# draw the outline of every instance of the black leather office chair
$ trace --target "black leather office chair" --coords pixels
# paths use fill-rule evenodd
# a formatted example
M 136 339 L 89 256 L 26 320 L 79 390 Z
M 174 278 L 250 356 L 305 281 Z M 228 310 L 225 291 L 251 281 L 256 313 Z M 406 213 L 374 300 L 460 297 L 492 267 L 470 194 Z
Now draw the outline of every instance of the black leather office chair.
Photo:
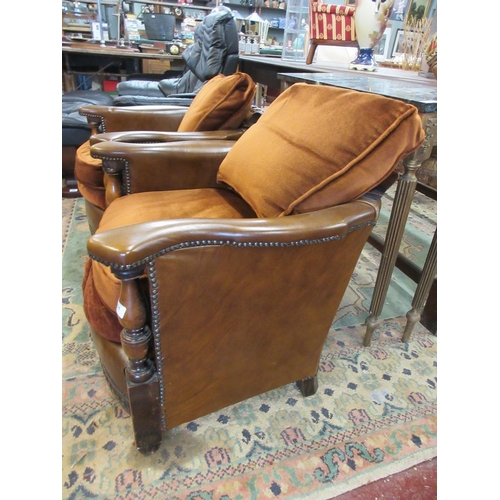
M 196 94 L 205 82 L 219 74 L 229 76 L 237 70 L 239 61 L 238 48 L 238 32 L 236 22 L 230 9 L 222 6 L 212 10 L 197 27 L 194 36 L 194 43 L 187 48 L 182 54 L 186 67 L 185 71 L 180 77 L 166 78 L 159 81 L 132 80 L 121 82 L 117 85 L 117 94 L 114 104 L 122 106 L 157 104 L 189 105 Z

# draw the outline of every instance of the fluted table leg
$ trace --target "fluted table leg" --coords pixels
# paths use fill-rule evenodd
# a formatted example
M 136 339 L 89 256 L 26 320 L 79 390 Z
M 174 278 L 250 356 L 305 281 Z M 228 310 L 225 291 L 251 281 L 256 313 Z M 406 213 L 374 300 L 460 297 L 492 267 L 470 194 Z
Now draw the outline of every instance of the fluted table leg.
M 408 215 L 416 188 L 417 180 L 416 174 L 423 162 L 430 156 L 435 137 L 437 123 L 435 113 L 421 115 L 423 125 L 426 135 L 424 142 L 420 148 L 407 157 L 403 162 L 404 172 L 398 181 L 393 205 L 390 217 L 379 269 L 377 276 L 373 295 L 368 316 L 365 322 L 366 330 L 364 341 L 364 346 L 370 346 L 374 331 L 379 325 L 379 318 L 386 297 L 394 267 L 396 262 Z
M 427 299 L 437 271 L 437 230 L 436 230 L 433 237 L 426 260 L 423 267 L 422 274 L 415 293 L 411 310 L 406 314 L 407 321 L 404 333 L 403 332 L 402 342 L 407 342 L 409 339 L 414 326 L 421 318 L 421 314 L 424 306 Z
M 367 328 L 364 339 L 364 346 L 370 346 L 374 330 L 378 327 L 379 322 L 378 318 L 382 310 L 383 306 L 389 287 L 392 274 L 398 254 L 408 215 L 411 205 L 416 187 L 416 171 L 421 165 L 422 161 L 415 158 L 415 156 L 410 156 L 404 162 L 404 173 L 398 181 L 393 205 L 391 213 L 377 277 L 368 318 L 365 323 Z

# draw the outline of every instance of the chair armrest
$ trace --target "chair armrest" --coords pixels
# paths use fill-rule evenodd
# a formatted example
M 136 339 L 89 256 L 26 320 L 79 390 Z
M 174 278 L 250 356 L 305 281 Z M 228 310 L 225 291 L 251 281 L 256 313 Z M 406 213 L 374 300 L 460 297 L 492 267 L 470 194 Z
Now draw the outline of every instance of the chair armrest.
M 97 130 L 98 126 L 102 132 L 145 130 L 160 131 L 176 131 L 188 108 L 183 106 L 167 106 L 163 105 L 153 106 L 134 106 L 130 107 L 110 106 L 86 105 L 79 108 L 79 114 L 87 117 L 88 123 Z
M 194 98 L 188 97 L 176 97 L 164 96 L 162 92 L 161 96 L 149 96 L 127 95 L 117 96 L 114 100 L 114 105 L 122 107 L 133 106 L 133 107 L 143 105 L 174 105 L 178 106 L 189 107 L 193 101 Z
M 91 155 L 102 160 L 104 173 L 108 176 L 106 188 L 106 196 L 108 204 L 122 194 L 130 194 L 138 192 L 178 189 L 188 189 L 206 187 L 221 187 L 216 178 L 220 164 L 234 144 L 232 140 L 202 140 L 200 141 L 179 141 L 167 143 L 151 143 L 101 142 L 91 146 Z
M 193 100 L 197 95 L 200 89 L 196 92 L 179 93 L 169 94 L 168 97 L 170 98 L 189 99 Z
M 149 96 L 164 96 L 160 89 L 157 81 L 141 80 L 128 80 L 123 82 L 119 82 L 116 89 L 118 96 L 126 95 Z
M 205 247 L 230 246 L 236 248 L 255 246 L 262 250 L 263 254 L 270 250 L 279 261 L 281 253 L 292 250 L 298 245 L 307 245 L 325 242 L 331 239 L 341 239 L 357 228 L 373 226 L 378 216 L 379 203 L 364 199 L 311 213 L 268 219 L 180 219 L 150 222 L 114 229 L 93 235 L 88 241 L 87 250 L 92 258 L 113 268 L 137 267 L 167 251 L 173 251 L 191 246 Z
M 187 132 L 175 132 L 141 131 L 111 132 L 93 135 L 90 139 L 91 145 L 107 141 L 137 143 L 157 143 L 181 141 L 216 139 L 221 140 L 229 140 L 234 141 L 240 138 L 244 131 L 242 128 L 235 130 L 223 130 L 209 131 Z

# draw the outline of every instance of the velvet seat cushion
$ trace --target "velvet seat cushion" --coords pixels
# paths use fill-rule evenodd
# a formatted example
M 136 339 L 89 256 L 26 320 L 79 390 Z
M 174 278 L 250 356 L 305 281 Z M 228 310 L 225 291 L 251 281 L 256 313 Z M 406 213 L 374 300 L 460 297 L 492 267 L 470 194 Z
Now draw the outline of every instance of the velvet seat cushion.
M 104 213 L 96 233 L 143 222 L 189 218 L 239 219 L 256 217 L 254 211 L 237 195 L 226 189 L 191 189 L 161 192 L 161 191 L 138 193 L 119 198 L 111 203 Z M 120 282 L 111 272 L 109 267 L 89 259 L 86 263 L 83 282 L 84 308 L 87 319 L 94 330 L 108 340 L 119 342 L 122 327 L 118 321 L 115 310 L 120 291 Z
M 373 94 L 327 86 L 312 86 L 301 82 L 290 87 L 278 97 L 257 122 L 234 145 L 222 163 L 218 173 L 218 181 L 228 185 L 247 201 L 259 217 L 273 217 L 318 210 L 344 203 L 362 196 L 390 175 L 401 159 L 420 146 L 425 137 L 416 107 L 404 102 Z M 303 109 L 307 109 L 306 120 Z

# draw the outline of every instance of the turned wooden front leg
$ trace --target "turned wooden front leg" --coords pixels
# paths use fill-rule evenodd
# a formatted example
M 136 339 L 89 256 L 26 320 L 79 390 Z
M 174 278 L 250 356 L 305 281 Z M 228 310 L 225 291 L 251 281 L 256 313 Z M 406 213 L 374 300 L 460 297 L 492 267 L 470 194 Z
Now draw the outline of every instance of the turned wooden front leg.
M 392 274 L 397 258 L 403 234 L 417 184 L 416 172 L 425 160 L 430 157 L 435 134 L 436 124 L 435 115 L 428 116 L 424 115 L 422 118 L 426 135 L 425 141 L 419 149 L 407 157 L 403 162 L 404 172 L 398 181 L 384 245 L 368 317 L 365 322 L 366 330 L 364 341 L 364 346 L 370 346 L 374 330 L 379 326 L 379 316 L 386 298 Z
M 104 182 L 105 186 L 105 195 L 106 205 L 109 206 L 112 201 L 122 196 L 122 182 L 123 160 L 114 160 L 102 159 L 102 166 L 105 178 Z
M 161 411 L 159 385 L 155 366 L 148 356 L 152 342 L 152 334 L 146 322 L 147 318 L 147 308 L 139 286 L 139 278 L 143 274 L 144 268 L 129 271 L 113 270 L 114 274 L 121 280 L 121 291 L 116 311 L 120 322 L 123 327 L 121 334 L 121 342 L 124 352 L 129 360 L 125 373 L 136 446 L 141 453 L 150 454 L 157 450 L 162 440 Z

